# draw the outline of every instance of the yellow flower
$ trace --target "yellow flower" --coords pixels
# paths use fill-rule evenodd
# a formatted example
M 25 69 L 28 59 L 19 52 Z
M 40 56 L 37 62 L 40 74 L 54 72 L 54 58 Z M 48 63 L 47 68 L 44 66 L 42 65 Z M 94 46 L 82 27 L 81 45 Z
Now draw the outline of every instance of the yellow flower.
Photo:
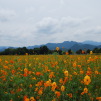
M 85 93 L 88 93 L 88 89 L 86 88 L 85 87 L 83 92 Z
M 62 93 L 65 89 L 65 86 L 62 85 L 61 88 Z
M 67 76 L 68 76 L 68 71 L 64 71 L 64 75 Z
M 90 76 L 86 75 L 84 78 L 84 83 L 85 85 L 89 85 L 89 84 L 91 81 Z
M 91 52 L 90 50 L 90 54 L 93 54 L 92 50 Z
M 57 86 L 55 81 L 54 83 L 53 81 L 52 86 L 52 87 L 56 87 Z
M 56 50 L 59 51 L 61 49 L 58 47 L 56 47 Z
M 36 101 L 34 97 L 30 97 L 30 101 Z
M 99 74 L 99 73 L 96 69 L 95 74 Z

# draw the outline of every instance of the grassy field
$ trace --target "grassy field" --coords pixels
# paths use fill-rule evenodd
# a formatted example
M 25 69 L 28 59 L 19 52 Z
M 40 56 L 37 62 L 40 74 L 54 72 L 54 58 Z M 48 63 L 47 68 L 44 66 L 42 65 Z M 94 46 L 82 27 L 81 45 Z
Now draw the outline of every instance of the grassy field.
M 101 101 L 101 55 L 24 55 L 22 56 L 0 56 L 0 101 Z

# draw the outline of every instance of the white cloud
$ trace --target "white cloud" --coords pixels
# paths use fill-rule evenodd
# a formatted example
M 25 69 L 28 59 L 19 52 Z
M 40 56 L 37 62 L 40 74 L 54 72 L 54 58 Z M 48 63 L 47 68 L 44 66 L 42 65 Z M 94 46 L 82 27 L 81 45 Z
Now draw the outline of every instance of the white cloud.
M 65 3 L 65 1 L 64 0 L 60 0 L 60 4 L 64 5 Z
M 15 11 L 6 9 L 0 9 L 0 20 L 1 22 L 5 22 L 11 20 L 15 15 L 16 17 L 16 15 Z
M 32 7 L 26 8 L 25 13 L 31 13 L 35 12 L 35 8 L 31 6 Z

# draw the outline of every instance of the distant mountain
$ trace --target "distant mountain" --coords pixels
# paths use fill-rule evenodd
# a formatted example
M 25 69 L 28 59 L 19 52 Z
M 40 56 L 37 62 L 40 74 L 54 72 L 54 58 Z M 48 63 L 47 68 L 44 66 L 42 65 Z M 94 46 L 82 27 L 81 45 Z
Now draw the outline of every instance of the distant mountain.
M 85 50 L 89 49 L 92 50 L 98 46 L 91 45 L 89 44 L 85 44 L 79 43 L 81 44 L 76 43 L 78 44 L 73 45 L 70 49 L 74 51 L 76 51 L 80 49 Z
M 0 52 L 1 52 L 8 48 L 13 48 L 11 49 L 19 48 L 17 47 L 6 46 L 0 46 Z
M 72 49 L 70 50 L 76 51 L 80 49 L 85 50 L 89 49 L 92 50 L 97 47 L 97 48 L 101 48 L 101 43 L 100 45 L 96 44 L 98 45 L 93 45 L 86 43 L 88 44 L 85 44 L 82 42 L 69 41 L 65 41 L 62 43 L 49 43 L 45 45 L 51 50 L 55 49 L 56 47 L 60 47 L 60 49 L 65 50 Z M 63 47 L 65 48 L 62 48 Z
M 27 49 L 31 49 L 38 48 L 42 45 L 36 45 L 32 46 L 28 46 Z
M 99 45 L 98 48 L 101 48 L 101 45 Z
M 6 49 L 10 47 L 8 46 L 0 46 L 0 52 L 5 50 Z
M 101 42 L 92 41 L 88 40 L 88 41 L 81 42 L 84 44 L 88 44 L 97 46 L 101 45 Z
M 78 43 L 74 41 L 65 41 L 62 43 L 47 43 L 46 46 L 51 50 L 53 50 L 57 48 L 55 47 L 60 47 L 61 50 L 64 46 L 65 49 L 69 49 L 74 45 Z
M 39 45 L 29 46 L 26 48 L 30 49 L 39 48 L 41 46 L 46 45 L 50 50 L 54 50 L 57 48 L 55 47 L 60 47 L 61 50 L 65 50 L 65 51 L 69 49 L 74 50 L 72 51 L 76 51 L 80 49 L 85 50 L 89 49 L 92 50 L 95 48 L 101 48 L 101 42 L 89 41 L 80 42 L 72 41 L 65 41 L 61 43 L 50 43 Z M 10 48 L 10 47 L 6 46 L 1 46 L 0 49 L 0 51 L 4 51 L 5 49 Z M 19 48 L 17 47 L 12 47 L 13 48 Z

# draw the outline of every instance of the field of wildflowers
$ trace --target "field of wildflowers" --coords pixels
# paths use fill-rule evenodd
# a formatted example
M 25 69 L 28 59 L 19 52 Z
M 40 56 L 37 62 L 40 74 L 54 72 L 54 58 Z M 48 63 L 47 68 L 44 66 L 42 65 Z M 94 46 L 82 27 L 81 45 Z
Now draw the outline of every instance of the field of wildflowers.
M 0 101 L 101 101 L 101 55 L 25 55 L 21 56 L 17 55 L 19 56 L 0 56 Z

